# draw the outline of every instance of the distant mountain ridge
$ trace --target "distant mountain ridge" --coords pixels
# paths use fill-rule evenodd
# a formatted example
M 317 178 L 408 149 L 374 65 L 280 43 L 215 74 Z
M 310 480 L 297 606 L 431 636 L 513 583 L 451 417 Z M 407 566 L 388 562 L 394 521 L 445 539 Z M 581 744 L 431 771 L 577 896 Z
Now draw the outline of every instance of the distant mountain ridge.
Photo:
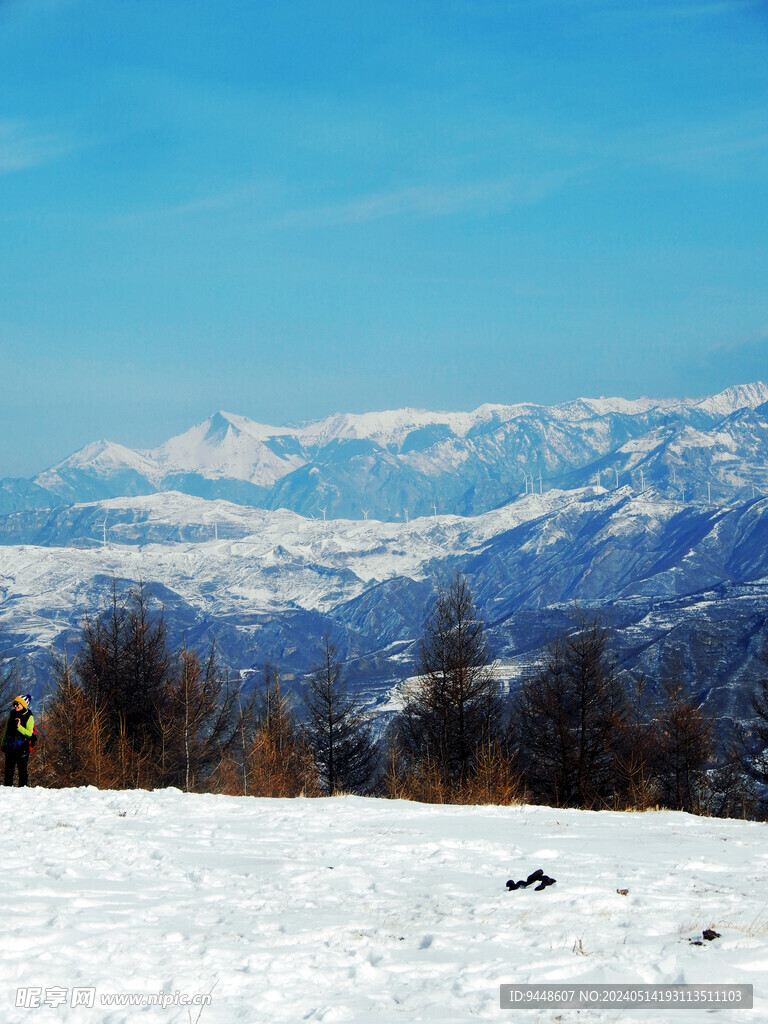
M 470 413 L 442 413 L 407 409 L 335 417 L 291 427 L 272 427 L 223 411 L 152 450 L 137 450 L 106 441 L 93 442 L 32 480 L 0 480 L 0 609 L 3 643 L 18 659 L 28 689 L 40 693 L 50 671 L 49 650 L 76 636 L 84 611 L 98 609 L 113 577 L 126 589 L 142 579 L 162 604 L 172 636 L 202 646 L 214 639 L 227 666 L 247 674 L 268 658 L 279 664 L 286 686 L 301 684 L 327 632 L 337 639 L 351 679 L 380 703 L 414 670 L 414 656 L 434 587 L 457 571 L 468 576 L 504 679 L 515 680 L 545 639 L 567 624 L 575 603 L 606 615 L 614 628 L 619 661 L 658 680 L 659 666 L 672 650 L 680 655 L 700 698 L 716 713 L 740 717 L 748 714 L 750 675 L 768 632 L 768 386 L 758 381 L 699 400 L 582 398 L 556 406 L 484 405 Z
M 284 507 L 304 515 L 362 518 L 367 514 L 388 522 L 437 511 L 475 516 L 533 490 L 579 488 L 591 483 L 652 489 L 666 497 L 728 501 L 768 489 L 768 385 L 758 382 L 733 387 L 704 399 L 578 399 L 550 407 L 531 404 L 483 405 L 472 412 L 434 412 L 406 409 L 377 413 L 341 414 L 293 427 L 273 427 L 222 411 L 152 450 L 136 450 L 105 440 L 92 443 L 30 480 L 0 480 L 0 513 L 174 490 L 196 496 L 274 509 Z

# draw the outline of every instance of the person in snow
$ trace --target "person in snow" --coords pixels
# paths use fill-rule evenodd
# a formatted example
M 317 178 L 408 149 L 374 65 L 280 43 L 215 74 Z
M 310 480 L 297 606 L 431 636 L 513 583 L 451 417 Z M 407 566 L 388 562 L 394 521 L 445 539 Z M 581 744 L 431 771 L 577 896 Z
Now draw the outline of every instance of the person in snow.
M 33 734 L 34 720 L 29 710 L 30 694 L 16 696 L 3 732 L 1 744 L 5 757 L 4 786 L 13 786 L 14 772 L 18 768 L 19 787 L 26 786 L 28 781 L 27 769 L 30 750 L 30 738 Z

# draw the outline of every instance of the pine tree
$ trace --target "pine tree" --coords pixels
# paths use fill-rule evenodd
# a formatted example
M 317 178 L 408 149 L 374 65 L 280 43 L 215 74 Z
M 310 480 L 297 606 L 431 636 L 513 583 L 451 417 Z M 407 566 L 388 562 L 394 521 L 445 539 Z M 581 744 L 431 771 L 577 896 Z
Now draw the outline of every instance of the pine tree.
M 109 603 L 97 617 L 86 616 L 82 629 L 82 643 L 74 662 L 75 673 L 90 706 L 104 709 L 109 735 L 108 753 L 115 753 L 119 786 L 131 786 L 160 784 L 159 769 L 167 737 L 162 730 L 167 717 L 165 703 L 172 677 L 172 661 L 163 614 L 151 611 L 148 593 L 142 583 L 125 598 L 118 594 L 117 583 L 113 578 Z
M 396 720 L 397 739 L 406 770 L 430 763 L 451 786 L 460 785 L 470 777 L 474 762 L 483 745 L 500 737 L 503 720 L 503 708 L 487 648 L 483 624 L 476 611 L 468 581 L 458 574 L 446 589 L 441 589 L 426 622 L 419 650 L 417 680 L 404 694 L 403 707 Z
M 351 693 L 344 681 L 336 647 L 326 634 L 320 663 L 316 666 L 306 691 L 305 700 L 307 712 L 307 738 L 319 773 L 321 789 L 330 796 L 341 791 L 363 793 L 370 791 L 377 774 L 379 758 L 370 723 L 357 696 Z
M 627 714 L 623 720 L 615 752 L 619 798 L 622 805 L 633 809 L 640 810 L 655 806 L 659 799 L 659 788 L 655 773 L 657 765 L 659 734 L 657 722 L 651 710 L 647 678 L 641 673 L 632 680 L 627 702 Z
M 608 652 L 608 630 L 597 618 L 589 619 L 582 616 L 576 629 L 553 640 L 545 649 L 540 663 L 523 683 L 515 701 L 513 715 L 519 738 L 521 758 L 528 787 L 534 800 L 561 806 L 613 806 L 620 791 L 620 774 L 616 760 L 626 717 L 625 695 Z
M 714 761 L 714 746 L 713 723 L 704 714 L 699 705 L 685 695 L 682 666 L 679 657 L 674 656 L 662 681 L 664 696 L 657 713 L 659 733 L 656 773 L 659 782 L 661 803 L 674 809 L 700 813 L 706 804 L 707 784 L 706 770 Z
M 163 613 L 152 610 L 143 584 L 122 599 L 113 580 L 109 603 L 98 616 L 85 618 L 82 629 L 82 643 L 71 668 L 64 658 L 53 666 L 58 686 L 49 707 L 48 728 L 51 750 L 51 775 L 67 784 L 88 784 L 127 787 L 174 785 L 190 790 L 206 784 L 235 743 L 238 732 L 239 689 L 219 670 L 213 645 L 205 662 L 185 646 L 177 655 L 169 651 Z
M 768 641 L 760 652 L 759 668 L 751 701 L 754 718 L 751 724 L 754 742 L 752 751 L 748 761 L 749 770 L 752 777 L 762 784 L 768 784 Z
M 150 608 L 149 597 L 142 581 L 130 594 L 127 609 L 126 626 L 122 653 L 123 663 L 118 686 L 117 701 L 128 736 L 156 747 L 160 738 L 160 718 L 174 669 L 173 659 L 169 650 L 166 625 L 162 609 L 153 613 Z M 206 680 L 206 687 L 213 685 L 213 680 Z

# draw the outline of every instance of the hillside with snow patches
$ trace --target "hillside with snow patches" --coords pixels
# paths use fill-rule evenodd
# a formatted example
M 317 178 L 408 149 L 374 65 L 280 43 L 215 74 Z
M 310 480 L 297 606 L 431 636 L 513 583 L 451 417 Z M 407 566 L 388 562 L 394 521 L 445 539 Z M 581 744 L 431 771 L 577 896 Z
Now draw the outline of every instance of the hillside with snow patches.
M 4 1021 L 176 1024 L 293 1024 L 297 1021 L 390 1024 L 399 1020 L 449 1023 L 584 1020 L 600 1024 L 641 1018 L 659 1024 L 708 1020 L 712 1011 L 702 1007 L 683 1012 L 676 1007 L 501 1010 L 500 985 L 681 985 L 752 986 L 752 1009 L 725 1002 L 713 1018 L 724 1024 L 756 1024 L 768 1015 L 768 854 L 765 823 L 695 817 L 675 812 L 614 813 L 531 807 L 456 807 L 351 797 L 281 800 L 146 791 L 4 790 L 4 861 L 10 899 L 21 907 L 6 913 L 1 936 L 0 1012 Z M 557 882 L 544 890 L 508 890 L 505 885 L 541 868 Z
M 680 652 L 712 713 L 740 718 L 748 713 L 748 680 L 764 642 L 768 591 L 768 498 L 726 506 L 687 505 L 623 488 L 616 491 L 594 488 L 523 495 L 517 501 L 477 517 L 431 516 L 400 522 L 308 519 L 287 510 L 271 511 L 171 492 L 14 514 L 0 519 L 0 599 L 4 646 L 35 693 L 41 693 L 50 670 L 50 648 L 74 650 L 83 616 L 103 608 L 114 578 L 122 594 L 142 580 L 164 611 L 172 642 L 205 648 L 215 640 L 223 662 L 248 679 L 267 659 L 280 665 L 286 686 L 299 685 L 316 661 L 325 633 L 334 636 L 350 679 L 379 704 L 411 674 L 426 611 L 437 587 L 458 571 L 467 576 L 484 620 L 500 680 L 512 685 L 546 639 L 572 621 L 574 604 L 601 611 L 610 621 L 621 666 L 643 668 L 653 679 L 671 651 Z
M 223 662 L 249 682 L 267 659 L 279 664 L 287 687 L 299 687 L 315 663 L 325 633 L 334 636 L 351 681 L 382 707 L 413 670 L 416 647 L 435 588 L 459 571 L 470 580 L 502 682 L 512 686 L 546 640 L 572 621 L 574 605 L 600 611 L 612 626 L 618 663 L 658 678 L 661 665 L 675 652 L 711 713 L 740 719 L 749 714 L 749 683 L 768 632 L 768 478 L 768 387 L 758 382 L 702 400 L 580 399 L 555 407 L 486 405 L 472 413 L 391 412 L 340 416 L 294 428 L 272 428 L 223 412 L 149 452 L 97 441 L 32 481 L 3 481 L 0 487 L 0 607 L 1 643 L 28 688 L 40 695 L 50 676 L 50 649 L 76 648 L 82 616 L 100 610 L 114 578 L 123 594 L 141 580 L 164 610 L 172 642 L 205 647 L 215 640 Z

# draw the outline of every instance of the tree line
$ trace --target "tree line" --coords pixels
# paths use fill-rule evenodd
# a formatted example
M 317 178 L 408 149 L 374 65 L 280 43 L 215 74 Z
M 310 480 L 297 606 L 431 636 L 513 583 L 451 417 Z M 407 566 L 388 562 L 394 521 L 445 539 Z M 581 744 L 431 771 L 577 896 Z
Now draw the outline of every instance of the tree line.
M 344 667 L 332 639 L 326 635 L 300 701 L 290 700 L 281 689 L 278 666 L 267 662 L 258 685 L 245 694 L 240 680 L 221 667 L 214 644 L 204 654 L 186 647 L 171 651 L 164 617 L 141 584 L 124 596 L 114 583 L 102 612 L 84 617 L 77 652 L 53 658 L 54 688 L 46 703 L 33 767 L 36 784 L 109 788 L 163 787 L 262 796 L 313 796 L 349 792 L 433 802 L 472 803 L 534 802 L 567 807 L 626 809 L 660 807 L 725 816 L 766 817 L 768 777 L 768 647 L 752 695 L 753 721 L 724 733 L 693 698 L 679 658 L 673 658 L 655 681 L 619 670 L 611 652 L 611 633 L 601 618 L 578 613 L 572 628 L 549 641 L 510 694 L 500 685 L 467 579 L 458 575 L 439 592 L 427 616 L 417 655 L 416 676 L 402 687 L 396 712 L 375 718 L 345 680 Z M 13 686 L 10 674 L 0 675 L 0 689 Z
M 575 611 L 573 626 L 547 643 L 512 692 L 502 699 L 467 580 L 459 576 L 439 595 L 423 632 L 417 677 L 405 694 L 402 709 L 393 722 L 389 787 L 392 794 L 439 801 L 504 803 L 512 800 L 567 807 L 625 810 L 658 807 L 719 816 L 768 817 L 768 645 L 751 696 L 752 720 L 740 725 L 710 718 L 696 697 L 678 654 L 673 654 L 655 681 L 619 668 L 611 649 L 611 631 L 599 616 Z
M 329 637 L 306 689 L 302 716 L 281 691 L 278 668 L 267 662 L 260 683 L 246 696 L 241 682 L 222 667 L 213 644 L 202 654 L 184 644 L 171 651 L 163 610 L 155 608 L 143 584 L 122 596 L 113 582 L 109 600 L 101 612 L 84 618 L 78 648 L 71 660 L 66 654 L 53 656 L 53 687 L 39 719 L 39 741 L 35 753 L 35 782 L 50 786 L 93 785 L 104 789 L 177 787 L 187 791 L 206 791 L 271 796 L 290 796 L 371 790 L 376 782 L 378 750 L 359 699 L 346 691 L 341 678 L 341 666 Z M 10 672 L 0 679 L 12 689 Z

